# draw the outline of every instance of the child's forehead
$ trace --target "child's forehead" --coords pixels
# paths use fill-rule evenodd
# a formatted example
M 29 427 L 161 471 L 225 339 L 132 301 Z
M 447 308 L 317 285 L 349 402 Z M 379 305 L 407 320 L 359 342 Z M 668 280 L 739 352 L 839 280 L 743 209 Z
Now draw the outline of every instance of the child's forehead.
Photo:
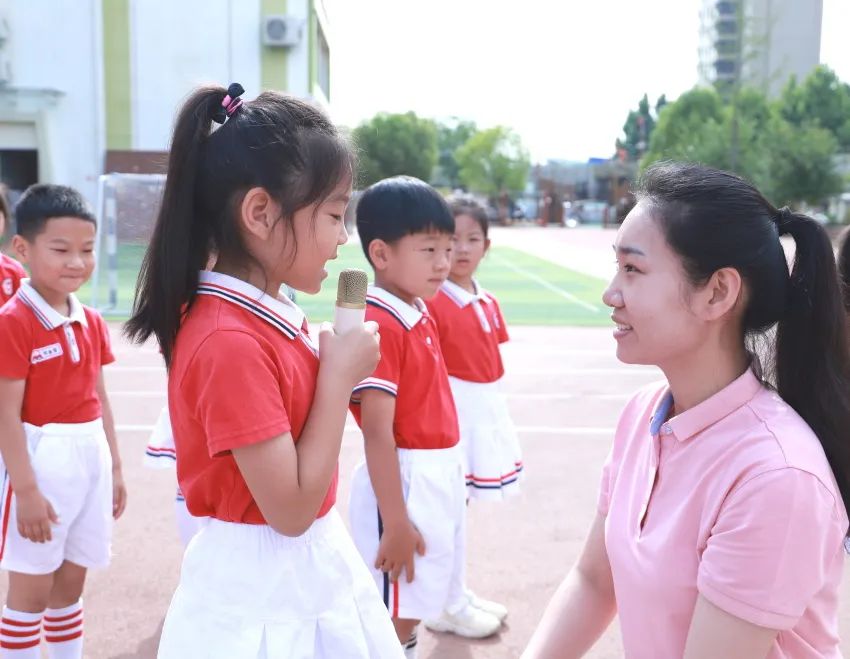
M 406 238 L 411 239 L 411 241 L 423 242 L 425 241 L 434 242 L 445 239 L 446 240 L 451 240 L 453 234 L 447 232 L 439 231 L 435 229 L 428 229 L 407 234 Z
M 74 216 L 59 216 L 49 218 L 45 221 L 40 232 L 36 237 L 42 237 L 46 239 L 77 239 L 81 237 L 87 238 L 89 237 L 93 238 L 96 234 L 96 227 L 94 223 L 86 219 Z

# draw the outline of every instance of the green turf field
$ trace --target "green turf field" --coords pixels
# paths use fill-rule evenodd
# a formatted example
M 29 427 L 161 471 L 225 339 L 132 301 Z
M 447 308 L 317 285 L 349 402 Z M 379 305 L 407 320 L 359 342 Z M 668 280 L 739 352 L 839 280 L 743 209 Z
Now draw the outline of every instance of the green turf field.
M 478 276 L 483 286 L 493 293 L 499 300 L 508 323 L 516 325 L 557 325 L 604 326 L 610 324 L 609 312 L 602 304 L 600 298 L 605 284 L 602 280 L 566 269 L 523 252 L 506 247 L 494 247 L 479 268 Z M 329 276 L 321 292 L 314 296 L 299 294 L 297 301 L 312 321 L 329 320 L 332 314 L 337 276 L 340 270 L 351 266 L 370 270 L 358 244 L 341 246 L 338 259 L 328 263 Z M 119 249 L 118 298 L 117 312 L 105 311 L 107 318 L 119 319 L 126 316 L 131 306 L 136 277 L 145 247 L 134 245 L 120 245 Z M 104 269 L 96 301 L 98 307 L 107 306 L 106 273 Z M 92 304 L 92 286 L 90 282 L 79 292 L 83 303 Z

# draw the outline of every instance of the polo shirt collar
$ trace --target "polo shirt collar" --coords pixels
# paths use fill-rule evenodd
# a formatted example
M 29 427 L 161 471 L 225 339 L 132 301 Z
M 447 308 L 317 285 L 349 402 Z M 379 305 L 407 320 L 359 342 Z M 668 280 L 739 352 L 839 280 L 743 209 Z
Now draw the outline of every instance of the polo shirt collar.
M 673 405 L 672 393 L 668 389 L 659 402 L 650 420 L 650 432 L 653 436 L 658 434 L 667 435 L 672 434 L 680 441 L 685 441 L 705 430 L 725 418 L 751 401 L 764 386 L 750 367 L 740 376 L 720 391 L 694 407 L 668 420 L 668 416 Z
M 77 321 L 84 327 L 88 326 L 87 320 L 83 306 L 79 301 L 75 294 L 71 293 L 68 298 L 70 311 L 69 315 L 65 316 L 52 307 L 38 292 L 31 284 L 31 280 L 27 278 L 22 280 L 17 294 L 23 303 L 31 309 L 39 321 L 46 329 L 51 330 Z
M 197 294 L 208 295 L 220 298 L 245 309 L 273 326 L 290 339 L 295 339 L 305 328 L 305 316 L 302 310 L 285 296 L 274 297 L 244 281 L 225 274 L 209 271 L 200 271 Z
M 395 317 L 406 330 L 411 330 L 423 317 L 427 315 L 426 308 L 422 300 L 418 298 L 414 300 L 414 305 L 409 304 L 386 290 L 371 284 L 367 291 L 367 303 L 383 309 Z
M 486 301 L 486 295 L 474 279 L 472 283 L 476 293 L 471 293 L 464 288 L 453 282 L 447 279 L 441 287 L 442 291 L 454 302 L 460 307 L 464 307 L 476 301 Z

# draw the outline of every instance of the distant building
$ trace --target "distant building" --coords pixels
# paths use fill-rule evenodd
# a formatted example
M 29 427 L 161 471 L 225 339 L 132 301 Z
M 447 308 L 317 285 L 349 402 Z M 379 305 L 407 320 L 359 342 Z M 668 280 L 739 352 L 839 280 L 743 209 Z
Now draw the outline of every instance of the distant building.
M 738 83 L 759 88 L 772 97 L 776 97 L 792 75 L 802 80 L 819 64 L 823 0 L 703 0 L 700 12 L 699 77 L 701 84 L 715 84 L 721 92 L 734 88 Z

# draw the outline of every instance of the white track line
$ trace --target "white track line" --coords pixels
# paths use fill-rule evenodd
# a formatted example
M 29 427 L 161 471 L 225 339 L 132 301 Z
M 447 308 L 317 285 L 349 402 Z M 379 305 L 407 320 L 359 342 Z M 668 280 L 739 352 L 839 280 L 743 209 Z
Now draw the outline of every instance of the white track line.
M 508 261 L 497 256 L 493 255 L 491 258 L 506 267 L 534 281 L 554 293 L 563 297 L 569 301 L 590 311 L 596 313 L 600 313 L 603 309 L 582 300 L 561 288 L 552 284 L 538 275 L 513 264 Z

